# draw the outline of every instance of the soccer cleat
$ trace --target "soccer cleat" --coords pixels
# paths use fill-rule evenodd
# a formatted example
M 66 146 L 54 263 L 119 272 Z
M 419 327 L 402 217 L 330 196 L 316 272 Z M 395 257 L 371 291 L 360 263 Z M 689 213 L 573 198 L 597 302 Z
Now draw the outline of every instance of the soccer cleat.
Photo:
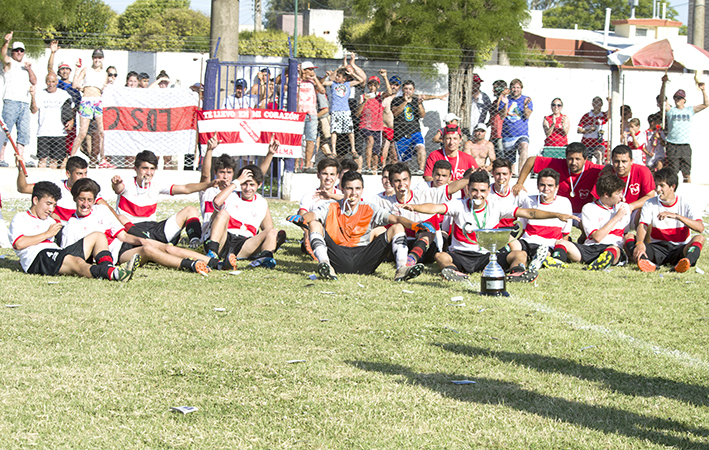
M 568 264 L 558 259 L 553 257 L 549 255 L 543 260 L 542 265 L 542 267 L 549 268 L 564 268 L 568 267 Z
M 683 273 L 687 271 L 691 266 L 691 264 L 688 258 L 682 258 L 675 266 L 674 268 L 675 272 L 679 273 Z
M 318 274 L 321 279 L 327 279 L 331 280 L 336 281 L 338 278 L 333 268 L 327 263 L 318 263 L 317 270 Z
M 548 251 L 548 247 L 544 245 L 540 245 L 537 249 L 534 257 L 529 265 L 529 269 L 537 271 L 541 268 L 543 263 L 546 258 Z
M 533 282 L 537 279 L 538 275 L 538 271 L 530 269 L 511 273 L 506 276 L 506 280 L 509 282 L 524 282 L 529 283 Z
M 445 268 L 440 272 L 443 278 L 448 281 L 454 281 L 458 282 L 463 281 L 467 281 L 469 278 L 467 274 L 458 271 L 450 268 Z
M 214 251 L 210 250 L 208 252 L 207 250 L 206 256 L 209 256 L 207 257 L 218 259 L 218 256 Z
M 201 244 L 200 239 L 196 237 L 192 238 L 191 238 L 189 242 L 189 248 L 194 249 L 198 248 Z
M 249 267 L 254 268 L 261 267 L 267 269 L 271 269 L 276 266 L 276 262 L 274 258 L 270 257 L 262 257 L 256 259 L 249 264 Z
M 638 268 L 643 272 L 654 272 L 656 269 L 656 264 L 651 261 L 648 259 L 640 259 L 637 264 L 638 264 Z
M 423 264 L 419 263 L 412 266 L 402 266 L 396 270 L 395 280 L 393 280 L 397 282 L 402 281 L 407 281 L 417 277 L 422 274 L 425 268 Z
M 219 270 L 232 270 L 236 269 L 237 259 L 236 255 L 232 253 L 229 253 L 226 258 L 218 263 L 217 268 Z
M 205 261 L 199 260 L 197 260 L 193 262 L 191 266 L 191 270 L 196 273 L 207 276 L 211 271 L 211 268 L 208 267 Z
M 607 251 L 604 251 L 593 261 L 587 266 L 587 270 L 597 271 L 605 269 L 611 265 L 613 261 L 613 257 L 611 253 Z
M 314 253 L 310 243 L 309 234 L 305 232 L 302 243 L 301 248 L 303 252 L 308 254 L 312 257 L 314 261 L 318 261 Z
M 286 232 L 283 230 L 279 230 L 277 234 L 276 245 L 276 247 L 274 251 L 276 251 L 285 243 L 286 239 Z
M 124 268 L 117 268 L 118 274 L 117 281 L 126 282 L 131 280 L 133 275 L 137 269 L 140 263 L 141 259 L 140 255 L 136 253 L 132 257 L 126 264 Z

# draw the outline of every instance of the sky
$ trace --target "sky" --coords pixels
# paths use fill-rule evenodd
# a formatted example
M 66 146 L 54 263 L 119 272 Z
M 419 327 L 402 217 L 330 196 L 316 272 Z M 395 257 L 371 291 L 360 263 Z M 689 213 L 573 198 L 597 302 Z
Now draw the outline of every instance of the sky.
M 240 0 L 240 9 L 239 20 L 240 24 L 247 24 L 252 25 L 254 18 L 253 6 L 254 4 L 253 0 Z M 687 23 L 689 0 L 670 0 L 670 4 L 673 5 L 679 14 L 678 19 L 686 25 Z M 134 0 L 104 0 L 112 9 L 118 13 L 122 13 L 128 5 L 132 4 Z M 211 0 L 192 0 L 191 5 L 192 9 L 205 12 L 208 16 L 211 8 Z M 267 0 L 261 0 L 265 11 L 265 5 L 267 4 Z

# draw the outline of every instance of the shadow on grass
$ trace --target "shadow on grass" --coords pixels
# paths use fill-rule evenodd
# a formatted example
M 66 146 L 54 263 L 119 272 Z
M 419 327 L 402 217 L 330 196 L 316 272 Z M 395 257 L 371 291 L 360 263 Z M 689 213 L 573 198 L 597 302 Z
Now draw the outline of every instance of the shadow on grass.
M 20 264 L 19 260 L 15 259 L 11 259 L 6 256 L 5 258 L 1 259 L 0 260 L 0 269 L 8 269 L 15 272 L 23 272 Z
M 359 361 L 346 361 L 350 365 L 366 371 L 404 377 L 403 382 L 414 386 L 421 386 L 455 400 L 488 405 L 498 405 L 547 418 L 581 426 L 606 433 L 611 433 L 648 441 L 661 445 L 682 448 L 709 448 L 705 442 L 709 434 L 709 429 L 689 426 L 679 421 L 646 416 L 612 407 L 590 405 L 544 394 L 525 389 L 517 384 L 489 378 L 471 378 L 467 375 L 451 373 L 424 373 L 416 372 L 405 366 L 381 362 Z M 451 381 L 464 379 L 476 380 L 476 385 L 462 386 L 453 385 Z M 703 440 L 698 442 L 676 434 L 690 434 Z
M 502 362 L 518 364 L 541 372 L 562 374 L 575 377 L 579 379 L 600 383 L 610 390 L 626 395 L 648 397 L 658 396 L 681 401 L 695 406 L 709 406 L 709 388 L 688 384 L 661 377 L 649 377 L 621 372 L 610 368 L 601 368 L 591 365 L 584 364 L 565 359 L 530 353 L 518 353 L 492 350 L 464 345 L 434 343 L 433 345 L 457 354 L 473 357 L 488 357 L 495 358 Z

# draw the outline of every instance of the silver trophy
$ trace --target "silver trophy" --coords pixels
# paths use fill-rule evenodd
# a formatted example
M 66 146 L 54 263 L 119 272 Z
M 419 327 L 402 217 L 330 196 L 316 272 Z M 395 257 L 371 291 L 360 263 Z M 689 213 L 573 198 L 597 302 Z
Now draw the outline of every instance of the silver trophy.
M 506 289 L 506 279 L 505 272 L 497 261 L 497 251 L 505 247 L 508 243 L 518 239 L 521 235 L 523 230 L 520 221 L 515 221 L 518 226 L 516 233 L 514 228 L 485 229 L 475 229 L 471 223 L 466 223 L 463 229 L 465 234 L 472 240 L 476 240 L 480 248 L 490 251 L 490 257 L 489 262 L 484 269 L 481 276 L 480 289 L 480 295 L 503 296 L 510 296 Z M 511 235 L 514 231 L 517 235 Z M 475 238 L 471 237 L 474 233 Z

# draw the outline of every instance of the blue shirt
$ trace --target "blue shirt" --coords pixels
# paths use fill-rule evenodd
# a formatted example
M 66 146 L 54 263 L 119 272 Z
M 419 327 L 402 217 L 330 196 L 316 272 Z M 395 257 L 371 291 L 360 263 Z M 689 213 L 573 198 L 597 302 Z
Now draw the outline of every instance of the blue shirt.
M 78 107 L 80 103 L 82 98 L 81 93 L 77 89 L 73 88 L 71 83 L 68 83 L 58 78 L 57 87 L 60 89 L 64 90 L 68 93 L 71 98 L 73 103 L 74 103 L 75 107 Z
M 528 136 L 528 120 L 524 114 L 524 101 L 529 97 L 522 95 L 519 98 L 515 99 L 508 97 L 507 114 L 503 122 L 502 137 L 509 137 Z M 533 104 L 531 100 L 528 104 L 528 109 L 533 110 Z M 499 107 L 500 110 L 505 108 L 505 104 L 501 101 Z
M 350 111 L 348 100 L 350 96 L 351 89 L 350 86 L 350 82 L 338 83 L 333 82 L 331 86 L 331 96 L 330 94 L 331 107 L 330 111 Z
M 679 109 L 673 106 L 666 114 L 667 130 L 666 141 L 675 144 L 688 144 L 690 141 L 691 120 L 694 114 L 694 110 L 693 106 L 686 106 L 682 109 Z

